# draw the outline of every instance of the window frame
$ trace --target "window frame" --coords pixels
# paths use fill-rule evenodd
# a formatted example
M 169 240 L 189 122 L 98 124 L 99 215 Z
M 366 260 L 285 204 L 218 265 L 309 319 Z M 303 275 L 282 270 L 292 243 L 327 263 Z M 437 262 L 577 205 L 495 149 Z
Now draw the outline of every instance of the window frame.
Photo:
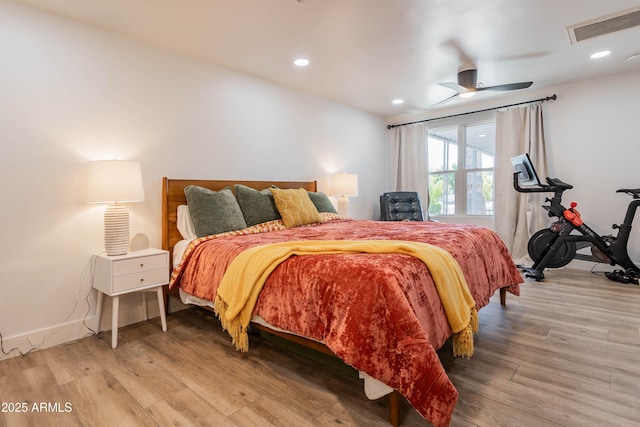
M 429 212 L 430 217 L 443 219 L 459 217 L 470 218 L 484 218 L 493 219 L 495 216 L 495 162 L 493 168 L 477 168 L 479 167 L 466 168 L 467 128 L 478 125 L 489 123 L 493 123 L 495 128 L 496 116 L 495 111 L 474 114 L 473 117 L 458 117 L 434 121 L 427 127 L 427 144 L 429 144 L 429 135 L 433 130 L 451 128 L 457 128 L 457 158 L 455 162 L 457 165 L 457 169 L 449 169 L 441 171 L 434 171 L 428 170 L 427 182 L 430 182 L 432 175 L 438 175 L 453 174 L 455 181 L 455 191 L 454 214 L 442 213 L 435 213 Z M 494 180 L 492 189 L 493 203 L 493 209 L 491 213 L 481 214 L 467 214 L 467 179 L 468 173 L 477 172 L 485 172 L 487 171 L 492 172 Z M 494 137 L 494 160 L 496 153 Z M 428 194 L 431 195 L 431 189 L 428 187 Z M 427 145 L 427 154 L 429 151 L 429 146 Z

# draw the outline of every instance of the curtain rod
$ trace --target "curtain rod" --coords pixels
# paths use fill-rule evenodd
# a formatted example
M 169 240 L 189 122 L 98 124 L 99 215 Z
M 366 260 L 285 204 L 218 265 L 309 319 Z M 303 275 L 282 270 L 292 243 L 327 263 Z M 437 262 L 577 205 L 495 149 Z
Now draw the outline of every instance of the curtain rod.
M 471 114 L 489 111 L 515 106 L 534 103 L 537 102 L 543 102 L 551 100 L 556 100 L 557 98 L 556 94 L 552 94 L 554 95 L 538 99 L 511 104 L 474 111 L 463 113 L 456 114 L 440 117 L 399 124 L 390 124 L 387 126 L 389 130 L 396 127 L 406 126 L 414 124 L 422 123 L 449 118 L 461 116 Z

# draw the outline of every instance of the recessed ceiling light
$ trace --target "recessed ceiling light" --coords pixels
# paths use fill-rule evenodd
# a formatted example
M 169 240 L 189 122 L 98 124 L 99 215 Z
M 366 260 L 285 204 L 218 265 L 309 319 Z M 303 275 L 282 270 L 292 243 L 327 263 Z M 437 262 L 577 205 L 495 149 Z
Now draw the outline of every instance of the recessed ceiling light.
M 591 55 L 590 56 L 591 59 L 595 59 L 602 58 L 608 56 L 611 52 L 607 50 L 603 50 L 605 51 L 601 51 L 594 53 Z
M 392 102 L 392 104 L 398 105 L 404 103 L 404 100 L 402 99 L 394 99 Z
M 304 58 L 299 58 L 294 60 L 294 64 L 299 67 L 303 67 L 309 65 L 310 61 L 308 59 Z

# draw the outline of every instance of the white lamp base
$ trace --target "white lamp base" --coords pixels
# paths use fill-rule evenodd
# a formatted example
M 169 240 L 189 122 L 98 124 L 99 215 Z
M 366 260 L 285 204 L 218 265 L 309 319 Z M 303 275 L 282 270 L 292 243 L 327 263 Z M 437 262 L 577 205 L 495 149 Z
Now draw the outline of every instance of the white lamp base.
M 345 196 L 339 196 L 337 202 L 337 210 L 339 215 L 348 216 L 349 206 L 349 202 L 347 197 Z
M 110 256 L 121 255 L 128 253 L 129 239 L 129 211 L 125 205 L 115 204 L 111 204 L 107 206 L 104 217 L 104 234 L 106 254 Z

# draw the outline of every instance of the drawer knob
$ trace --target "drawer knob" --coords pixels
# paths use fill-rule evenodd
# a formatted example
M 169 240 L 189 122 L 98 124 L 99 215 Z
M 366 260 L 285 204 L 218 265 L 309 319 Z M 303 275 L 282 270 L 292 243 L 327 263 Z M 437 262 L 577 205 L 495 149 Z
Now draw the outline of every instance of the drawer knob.
M 141 278 L 140 281 L 141 283 L 144 282 L 144 278 Z
M 141 268 L 144 267 L 144 263 L 141 263 L 140 266 Z

